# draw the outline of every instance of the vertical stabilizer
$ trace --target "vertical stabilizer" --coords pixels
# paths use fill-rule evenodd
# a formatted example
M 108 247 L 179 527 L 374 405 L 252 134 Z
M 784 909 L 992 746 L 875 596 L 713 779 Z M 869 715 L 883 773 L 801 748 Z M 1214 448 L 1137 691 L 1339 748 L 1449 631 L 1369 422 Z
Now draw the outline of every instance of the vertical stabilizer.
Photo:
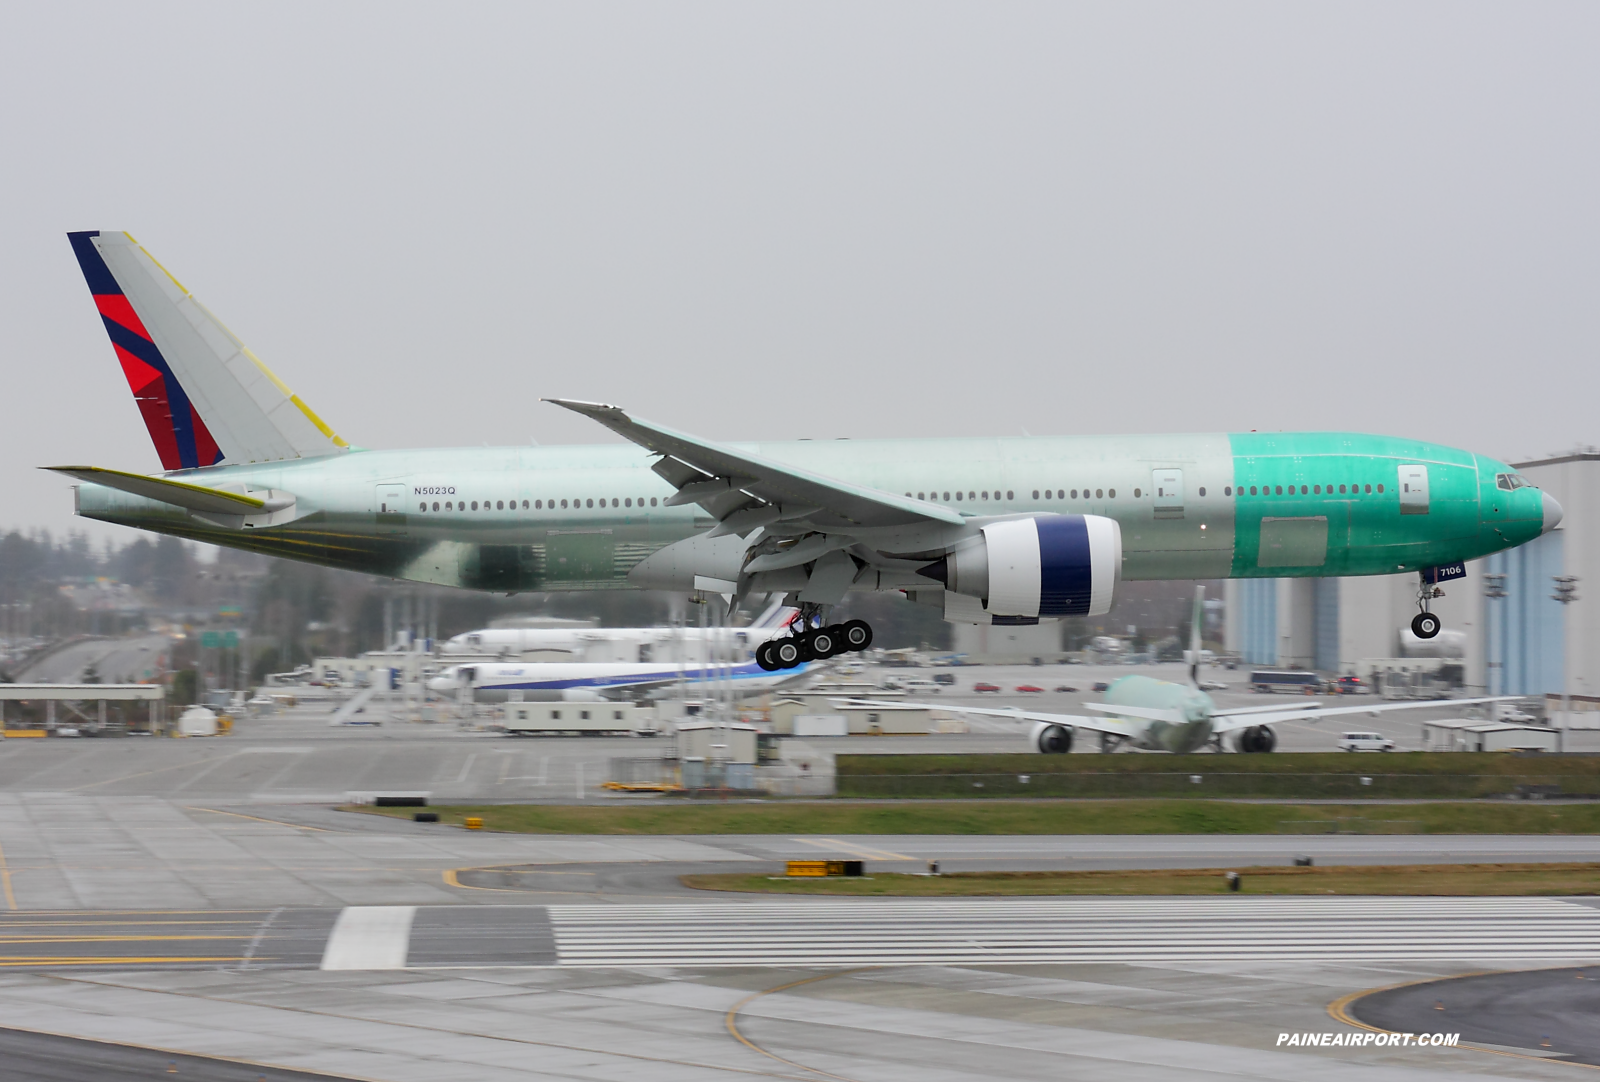
M 775 598 L 752 624 L 753 629 L 775 629 L 785 626 L 798 610 L 785 604 L 785 596 L 779 593 Z
M 67 234 L 165 470 L 181 470 L 223 463 L 265 462 L 328 455 L 348 446 L 178 282 L 126 233 L 90 231 Z
M 1196 589 L 1192 617 L 1189 656 L 1189 675 L 1191 686 L 1199 688 L 1198 676 L 1202 653 L 1202 634 L 1203 630 L 1205 585 L 1199 585 Z

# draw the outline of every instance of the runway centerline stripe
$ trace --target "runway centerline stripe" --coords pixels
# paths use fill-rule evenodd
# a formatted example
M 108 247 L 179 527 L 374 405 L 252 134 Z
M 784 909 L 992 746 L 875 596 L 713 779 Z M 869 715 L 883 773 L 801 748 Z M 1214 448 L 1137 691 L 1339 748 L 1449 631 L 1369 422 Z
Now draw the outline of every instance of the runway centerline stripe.
M 345 908 L 336 921 L 326 943 L 320 967 L 324 970 L 378 970 L 401 969 L 406 965 L 411 929 L 416 911 L 415 906 L 363 906 Z

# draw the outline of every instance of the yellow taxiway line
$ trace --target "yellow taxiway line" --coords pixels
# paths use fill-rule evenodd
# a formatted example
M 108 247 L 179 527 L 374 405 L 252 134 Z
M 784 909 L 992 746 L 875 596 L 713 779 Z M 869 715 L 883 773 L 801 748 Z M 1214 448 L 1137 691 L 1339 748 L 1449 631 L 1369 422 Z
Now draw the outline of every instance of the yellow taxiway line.
M 3 848 L 0 848 L 0 885 L 3 885 L 3 893 L 8 910 L 18 910 L 18 906 L 15 896 L 11 879 L 11 873 L 5 859 Z
M 738 1015 L 748 1004 L 762 997 L 802 986 L 880 968 L 875 966 L 870 966 L 819 975 L 788 983 L 753 993 L 736 1002 L 725 1014 L 725 1026 L 730 1035 L 746 1047 L 760 1054 L 785 1065 L 842 1082 L 856 1082 L 854 1080 L 793 1061 L 766 1050 L 745 1037 L 740 1031 L 737 1024 Z

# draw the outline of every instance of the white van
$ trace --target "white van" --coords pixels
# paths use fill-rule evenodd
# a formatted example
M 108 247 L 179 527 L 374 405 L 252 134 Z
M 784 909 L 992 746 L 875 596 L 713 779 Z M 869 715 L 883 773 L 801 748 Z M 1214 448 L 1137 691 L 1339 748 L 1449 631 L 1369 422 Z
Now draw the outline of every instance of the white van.
M 1346 732 L 1337 744 L 1339 749 L 1348 752 L 1370 751 L 1385 752 L 1393 751 L 1397 748 L 1394 741 L 1379 734 L 1368 732 Z
M 917 677 L 901 677 L 892 675 L 883 679 L 882 686 L 888 690 L 894 690 L 917 694 L 938 693 L 942 691 L 941 685 L 930 679 Z

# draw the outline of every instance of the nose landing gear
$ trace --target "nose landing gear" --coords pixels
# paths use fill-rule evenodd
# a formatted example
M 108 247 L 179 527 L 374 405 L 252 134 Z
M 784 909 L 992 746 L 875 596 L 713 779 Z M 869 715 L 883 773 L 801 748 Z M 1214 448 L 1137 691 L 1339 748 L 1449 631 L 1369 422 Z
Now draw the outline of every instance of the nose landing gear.
M 1442 627 L 1441 619 L 1429 610 L 1431 600 L 1444 596 L 1444 591 L 1437 585 L 1427 582 L 1425 576 L 1419 576 L 1420 580 L 1417 599 L 1419 611 L 1410 624 L 1412 632 L 1419 639 L 1432 639 L 1438 635 Z

